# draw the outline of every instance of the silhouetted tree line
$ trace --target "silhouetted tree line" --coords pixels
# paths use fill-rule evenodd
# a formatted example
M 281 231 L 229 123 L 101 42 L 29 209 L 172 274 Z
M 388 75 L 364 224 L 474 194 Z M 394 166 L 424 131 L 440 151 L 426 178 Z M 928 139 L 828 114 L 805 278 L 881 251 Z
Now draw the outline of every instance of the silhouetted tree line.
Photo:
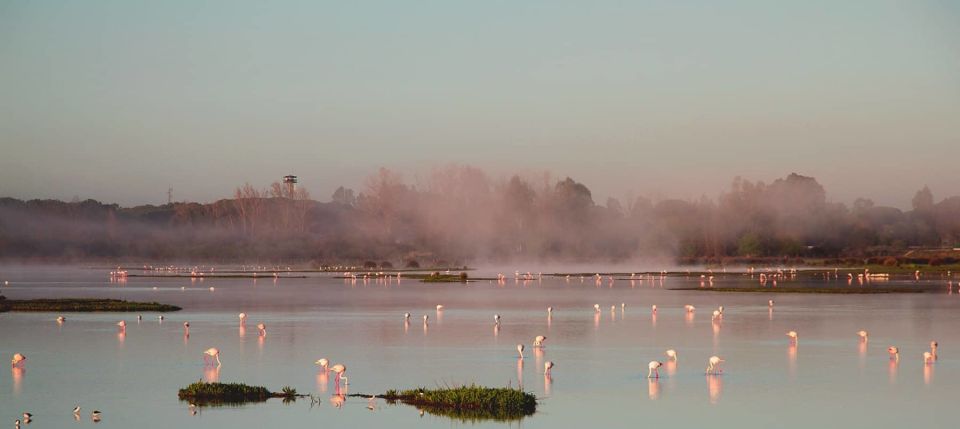
M 768 184 L 735 178 L 729 190 L 715 198 L 694 200 L 631 198 L 596 203 L 588 187 L 569 178 L 553 179 L 549 174 L 528 178 L 494 179 L 478 168 L 457 165 L 438 168 L 412 185 L 399 174 L 384 168 L 367 179 L 360 193 L 340 186 L 328 202 L 315 202 L 303 188 L 291 189 L 277 183 L 262 191 L 248 184 L 238 187 L 232 198 L 204 204 L 186 202 L 125 208 L 92 200 L 73 202 L 0 198 L 0 257 L 10 259 L 116 259 L 235 261 L 312 261 L 328 263 L 393 260 L 401 266 L 520 260 L 621 262 L 646 257 L 674 257 L 684 261 L 730 258 L 819 257 L 872 257 L 901 254 L 910 247 L 956 246 L 960 241 L 960 196 L 936 202 L 928 187 L 916 192 L 911 211 L 879 206 L 866 199 L 857 199 L 851 207 L 827 201 L 825 190 L 814 178 L 793 174 Z

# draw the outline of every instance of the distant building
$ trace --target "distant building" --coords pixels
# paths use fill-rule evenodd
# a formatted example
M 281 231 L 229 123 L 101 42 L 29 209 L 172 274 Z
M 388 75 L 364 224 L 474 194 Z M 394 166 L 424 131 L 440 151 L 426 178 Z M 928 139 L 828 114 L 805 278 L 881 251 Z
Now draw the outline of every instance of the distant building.
M 296 189 L 296 185 L 298 182 L 298 177 L 294 175 L 287 175 L 283 177 L 282 182 L 285 186 L 288 195 L 292 195 Z

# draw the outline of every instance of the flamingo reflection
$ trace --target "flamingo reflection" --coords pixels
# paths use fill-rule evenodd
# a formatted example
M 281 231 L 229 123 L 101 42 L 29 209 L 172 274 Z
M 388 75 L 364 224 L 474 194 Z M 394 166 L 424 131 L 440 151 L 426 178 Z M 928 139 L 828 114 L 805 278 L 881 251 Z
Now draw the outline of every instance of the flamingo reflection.
M 722 391 L 722 377 L 715 374 L 708 374 L 706 378 L 708 390 L 708 394 L 709 400 L 711 404 L 717 404 L 720 398 Z
M 658 378 L 648 378 L 648 395 L 651 400 L 655 400 L 659 399 L 660 393 L 660 386 Z
M 23 380 L 26 372 L 26 368 L 22 366 L 15 366 L 11 368 L 13 394 L 18 396 L 21 392 Z
M 204 381 L 211 383 L 219 382 L 220 376 L 220 366 L 206 365 L 203 372 Z

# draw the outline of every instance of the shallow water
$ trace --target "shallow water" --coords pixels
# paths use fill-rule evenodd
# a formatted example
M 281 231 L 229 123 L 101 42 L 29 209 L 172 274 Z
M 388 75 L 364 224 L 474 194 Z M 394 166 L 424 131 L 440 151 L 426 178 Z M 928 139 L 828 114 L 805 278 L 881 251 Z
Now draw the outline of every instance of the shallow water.
M 29 357 L 24 370 L 4 370 L 0 376 L 0 424 L 10 423 L 24 411 L 34 413 L 33 428 L 92 424 L 89 411 L 103 411 L 102 427 L 301 427 L 306 425 L 407 428 L 464 426 L 585 427 L 601 423 L 614 427 L 666 424 L 685 427 L 801 428 L 810 426 L 895 427 L 900 426 L 953 427 L 952 409 L 960 389 L 960 292 L 948 293 L 945 278 L 922 280 L 941 292 L 916 294 L 838 295 L 720 293 L 666 290 L 700 285 L 697 278 L 670 277 L 663 281 L 617 281 L 612 285 L 551 278 L 525 283 L 422 284 L 414 280 L 353 282 L 318 274 L 305 279 L 177 279 L 131 278 L 125 283 L 109 283 L 106 270 L 75 267 L 0 267 L 0 293 L 12 299 L 47 297 L 98 297 L 169 303 L 185 307 L 159 323 L 155 313 L 146 313 L 138 325 L 135 314 L 64 314 L 68 320 L 59 327 L 50 313 L 0 313 L 0 355 L 7 359 L 17 351 Z M 321 356 L 348 366 L 349 393 L 378 393 L 389 389 L 464 383 L 522 386 L 542 399 L 536 414 L 517 423 L 491 422 L 466 423 L 428 414 L 421 416 L 415 408 L 378 402 L 372 412 L 364 398 L 348 398 L 342 408 L 332 406 L 333 377 L 323 378 L 312 363 Z M 278 390 L 286 384 L 323 398 L 319 406 L 306 399 L 287 405 L 278 400 L 235 407 L 205 408 L 195 416 L 176 396 L 177 389 L 199 379 L 246 382 Z M 678 364 L 665 364 L 658 382 L 646 379 L 648 361 L 661 359 L 669 347 L 678 350 Z M 201 352 L 218 346 L 224 364 L 218 372 L 204 367 Z M 717 354 L 726 360 L 722 377 L 706 377 L 703 370 L 708 357 Z M 939 361 L 924 366 L 921 355 L 932 338 L 941 343 Z M 891 364 L 885 351 L 890 344 L 901 347 L 900 364 Z M 530 345 L 535 335 L 548 336 L 543 353 L 535 353 Z M 720 304 L 725 307 L 723 323 L 713 324 L 709 313 Z M 541 372 L 546 359 L 557 363 L 549 380 Z M 526 358 L 519 367 L 515 344 L 526 343 Z M 862 347 L 855 334 L 860 328 L 870 332 L 870 341 Z M 789 347 L 785 331 L 799 332 L 799 346 Z M 238 312 L 249 314 L 245 332 L 238 327 Z M 116 321 L 128 321 L 126 336 L 117 335 Z M 266 322 L 268 334 L 261 340 L 254 325 Z M 84 410 L 76 423 L 70 410 L 78 403 Z M 692 318 L 683 313 L 685 303 L 698 307 Z M 494 330 L 493 313 L 503 316 L 499 333 Z M 183 337 L 182 321 L 191 322 L 190 338 Z M 724 284 L 748 284 L 745 278 L 717 281 Z M 650 315 L 650 304 L 660 307 L 656 319 Z M 402 313 L 412 313 L 410 325 L 403 324 Z M 426 330 L 420 319 L 424 313 L 431 317 Z M 776 299 L 775 310 L 768 310 L 767 299 Z M 553 318 L 547 318 L 546 306 L 554 306 Z M 916 284 L 906 279 L 889 283 Z

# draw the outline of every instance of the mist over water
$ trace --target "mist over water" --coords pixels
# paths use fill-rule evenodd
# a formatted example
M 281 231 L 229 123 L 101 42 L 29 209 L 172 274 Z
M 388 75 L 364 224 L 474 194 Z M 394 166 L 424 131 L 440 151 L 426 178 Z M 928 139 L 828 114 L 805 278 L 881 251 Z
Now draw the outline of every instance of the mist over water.
M 596 202 L 589 187 L 571 178 L 556 178 L 548 174 L 492 177 L 477 167 L 447 164 L 409 182 L 403 175 L 384 168 L 369 176 L 361 190 L 339 187 L 327 203 L 313 198 L 307 189 L 277 182 L 264 189 L 248 184 L 239 186 L 231 197 L 210 203 L 177 202 L 160 206 L 121 207 L 89 200 L 70 202 L 0 198 L 0 258 L 23 260 L 184 261 L 237 261 L 296 264 L 371 264 L 375 266 L 452 266 L 512 263 L 593 263 L 660 266 L 681 263 L 781 263 L 790 258 L 857 258 L 902 256 L 911 247 L 947 247 L 960 244 L 960 196 L 937 200 L 926 186 L 914 195 L 912 211 L 879 206 L 860 198 L 851 206 L 830 202 L 827 192 L 815 178 L 794 174 L 767 184 L 734 177 L 728 190 L 715 197 L 692 200 L 634 197 Z

